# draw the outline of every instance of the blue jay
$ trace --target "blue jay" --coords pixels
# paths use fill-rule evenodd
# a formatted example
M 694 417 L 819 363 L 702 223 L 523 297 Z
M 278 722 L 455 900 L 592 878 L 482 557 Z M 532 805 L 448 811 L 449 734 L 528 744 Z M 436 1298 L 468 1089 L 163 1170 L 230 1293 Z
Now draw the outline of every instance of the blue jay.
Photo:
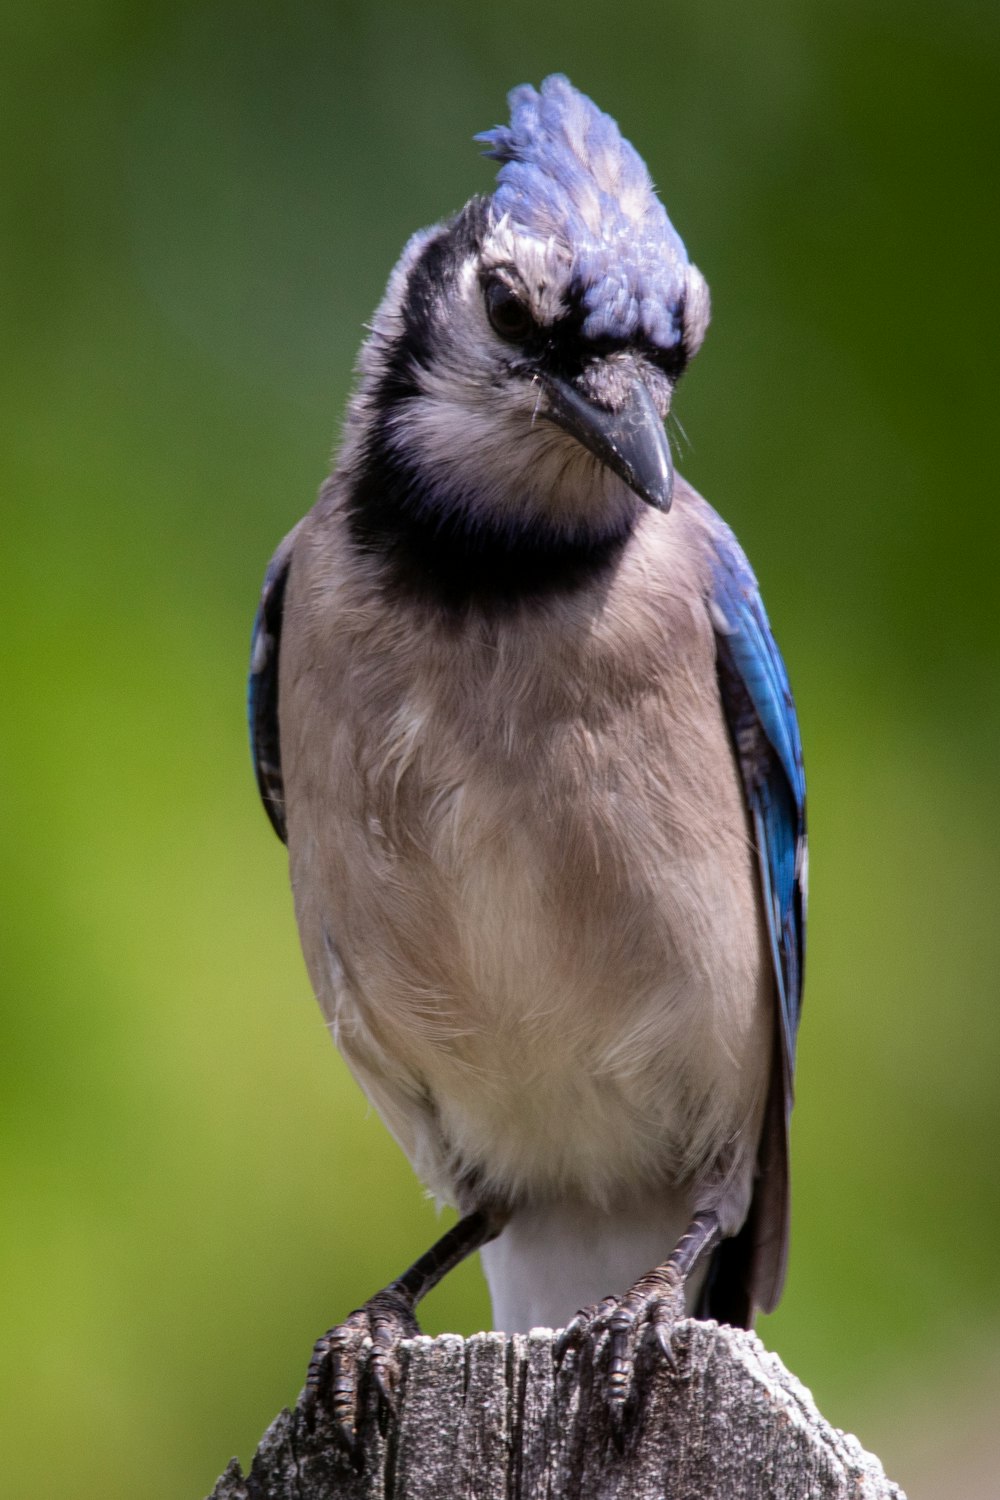
M 802 978 L 806 872 L 803 762 L 793 701 L 752 570 L 729 528 L 674 471 L 664 424 L 678 379 L 707 331 L 709 293 L 657 197 L 643 162 L 612 121 L 559 75 L 510 93 L 511 122 L 479 137 L 500 165 L 494 192 L 408 241 L 363 345 L 338 461 L 315 506 L 279 547 L 267 573 L 254 633 L 249 712 L 259 787 L 272 824 L 288 846 L 296 912 L 309 973 L 327 1023 L 352 1072 L 430 1190 L 464 1215 L 429 1253 L 318 1343 L 311 1374 L 350 1443 L 359 1349 L 370 1344 L 374 1381 L 391 1401 L 397 1339 L 416 1330 L 415 1303 L 460 1259 L 480 1248 L 498 1329 L 564 1328 L 559 1351 L 600 1343 L 611 1412 L 624 1412 L 639 1338 L 656 1338 L 669 1358 L 670 1326 L 683 1306 L 745 1327 L 781 1295 L 789 1221 L 787 1133 Z

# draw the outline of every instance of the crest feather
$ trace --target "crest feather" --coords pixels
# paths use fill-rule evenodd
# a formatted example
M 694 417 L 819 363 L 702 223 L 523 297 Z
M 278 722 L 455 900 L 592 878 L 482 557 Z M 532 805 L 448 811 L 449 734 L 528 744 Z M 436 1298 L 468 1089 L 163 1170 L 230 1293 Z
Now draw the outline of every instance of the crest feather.
M 666 350 L 681 342 L 689 265 L 686 251 L 655 191 L 645 164 L 611 119 L 559 74 L 546 78 L 538 91 L 526 84 L 509 92 L 510 122 L 476 136 L 489 147 L 485 154 L 501 163 L 492 202 L 497 220 L 506 214 L 520 232 L 541 240 L 555 240 L 569 252 L 572 262 L 572 282 L 585 310 L 584 335 L 590 338 L 643 336 Z

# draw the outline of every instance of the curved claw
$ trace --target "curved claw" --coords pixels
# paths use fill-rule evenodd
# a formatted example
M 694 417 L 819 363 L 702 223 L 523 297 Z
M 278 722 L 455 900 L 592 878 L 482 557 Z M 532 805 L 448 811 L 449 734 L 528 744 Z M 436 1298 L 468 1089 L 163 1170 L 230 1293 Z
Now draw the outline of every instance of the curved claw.
M 608 1381 L 608 1400 L 613 1420 L 620 1428 L 624 1421 L 626 1405 L 632 1392 L 635 1374 L 637 1348 L 644 1334 L 649 1332 L 669 1368 L 676 1370 L 677 1364 L 672 1345 L 673 1331 L 678 1318 L 684 1315 L 683 1284 L 658 1271 L 639 1283 L 627 1294 L 613 1320 Z
M 360 1460 L 357 1439 L 357 1407 L 362 1373 L 371 1379 L 377 1394 L 381 1425 L 394 1409 L 399 1375 L 398 1343 L 420 1333 L 410 1299 L 391 1286 L 351 1313 L 344 1323 L 328 1331 L 316 1341 L 305 1384 L 313 1405 L 326 1404 L 339 1443 L 357 1467 Z
M 662 1301 L 654 1304 L 650 1317 L 650 1324 L 655 1341 L 662 1357 L 672 1372 L 676 1373 L 679 1367 L 673 1345 L 673 1335 L 678 1314 L 676 1304 L 671 1301 Z
M 563 1329 L 558 1332 L 554 1341 L 553 1349 L 557 1363 L 561 1363 L 569 1351 L 578 1347 L 583 1337 L 587 1321 L 587 1310 L 581 1310 Z
M 577 1349 L 587 1338 L 595 1338 L 603 1330 L 604 1321 L 617 1305 L 617 1298 L 609 1297 L 599 1303 L 591 1304 L 579 1310 L 563 1330 L 558 1333 L 554 1343 L 554 1351 L 557 1361 L 561 1362 L 570 1349 Z
M 609 1297 L 600 1303 L 583 1308 L 558 1335 L 554 1348 L 556 1359 L 560 1362 L 570 1350 L 588 1343 L 596 1357 L 603 1336 L 607 1334 L 604 1392 L 613 1441 L 620 1450 L 624 1443 L 628 1411 L 636 1373 L 636 1355 L 640 1342 L 647 1332 L 670 1368 L 676 1371 L 677 1365 L 671 1341 L 677 1317 L 683 1315 L 682 1286 L 659 1271 L 645 1278 L 621 1298 Z
M 307 1372 L 306 1389 L 313 1408 L 324 1406 L 332 1421 L 337 1441 L 353 1463 L 357 1464 L 356 1415 L 359 1365 L 363 1354 L 370 1346 L 372 1341 L 367 1309 L 360 1308 L 351 1313 L 344 1323 L 329 1330 L 316 1341 Z

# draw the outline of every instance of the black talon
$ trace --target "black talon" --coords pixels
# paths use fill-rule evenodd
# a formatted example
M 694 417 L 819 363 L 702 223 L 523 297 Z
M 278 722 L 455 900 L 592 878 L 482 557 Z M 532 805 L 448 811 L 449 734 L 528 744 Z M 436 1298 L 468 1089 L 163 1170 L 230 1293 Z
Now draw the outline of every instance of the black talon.
M 558 1333 L 554 1343 L 554 1351 L 557 1362 L 561 1362 L 568 1352 L 579 1348 L 602 1319 L 612 1312 L 617 1305 L 617 1298 L 605 1298 L 601 1303 L 591 1304 L 579 1310 L 563 1330 Z
M 600 1304 L 582 1309 L 559 1335 L 555 1345 L 555 1356 L 560 1362 L 569 1350 L 588 1342 L 595 1354 L 603 1334 L 607 1333 L 605 1396 L 613 1443 L 621 1452 L 628 1427 L 628 1415 L 635 1405 L 635 1381 L 638 1346 L 649 1335 L 672 1372 L 678 1367 L 671 1340 L 675 1323 L 684 1312 L 684 1282 L 698 1261 L 714 1247 L 720 1236 L 717 1217 L 712 1211 L 696 1214 L 668 1261 L 636 1282 L 622 1298 L 607 1298 Z
M 307 1402 L 310 1420 L 315 1423 L 316 1411 L 325 1407 L 331 1420 L 338 1443 L 356 1466 L 358 1461 L 355 1431 L 359 1367 L 362 1353 L 371 1345 L 371 1303 L 350 1314 L 343 1324 L 328 1331 L 315 1344 L 306 1379 Z
M 394 1284 L 351 1313 L 342 1325 L 332 1329 L 317 1341 L 308 1371 L 306 1384 L 313 1405 L 326 1403 L 338 1440 L 353 1461 L 357 1458 L 357 1408 L 363 1355 L 368 1352 L 366 1371 L 377 1392 L 380 1422 L 383 1426 L 395 1408 L 395 1389 L 398 1382 L 398 1347 L 401 1341 L 420 1332 L 409 1297 Z
M 399 1278 L 349 1315 L 344 1323 L 328 1331 L 316 1342 L 306 1376 L 307 1405 L 314 1419 L 316 1408 L 326 1405 L 339 1442 L 357 1469 L 361 1465 L 361 1451 L 357 1437 L 357 1411 L 362 1365 L 377 1394 L 379 1425 L 383 1432 L 395 1408 L 399 1374 L 399 1344 L 421 1332 L 414 1312 L 418 1302 L 454 1266 L 501 1231 L 505 1218 L 496 1213 L 483 1210 L 465 1216 Z M 369 1350 L 366 1362 L 361 1358 Z
M 673 1344 L 673 1333 L 677 1316 L 670 1315 L 669 1305 L 662 1303 L 654 1307 L 650 1320 L 650 1325 L 655 1342 L 661 1357 L 674 1374 L 678 1371 L 678 1363 Z M 682 1306 L 679 1311 L 684 1311 Z

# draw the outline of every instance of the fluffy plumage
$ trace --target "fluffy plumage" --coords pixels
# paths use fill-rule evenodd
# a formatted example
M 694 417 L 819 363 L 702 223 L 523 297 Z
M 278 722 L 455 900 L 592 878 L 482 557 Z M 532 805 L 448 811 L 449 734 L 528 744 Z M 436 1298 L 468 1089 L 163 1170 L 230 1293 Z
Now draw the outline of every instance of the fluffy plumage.
M 582 334 L 586 339 L 643 337 L 664 350 L 676 347 L 684 337 L 683 316 L 688 290 L 689 261 L 682 241 L 671 224 L 641 158 L 613 121 L 559 74 L 546 79 L 539 92 L 526 84 L 510 93 L 511 122 L 476 137 L 491 147 L 487 154 L 502 162 L 492 202 L 497 219 L 507 216 L 516 230 L 543 244 L 551 241 L 567 257 L 571 285 L 579 288 L 583 313 Z
M 563 1324 L 582 1302 L 622 1289 L 670 1251 L 694 1215 L 707 1214 L 726 1238 L 702 1276 L 706 1309 L 743 1323 L 780 1294 L 787 1230 L 787 1128 L 804 936 L 804 782 L 794 704 L 750 567 L 727 527 L 682 480 L 670 491 L 663 425 L 678 376 L 705 333 L 709 299 L 635 152 L 608 118 L 559 76 L 511 94 L 512 122 L 484 136 L 501 164 L 495 194 L 409 242 L 364 345 L 338 464 L 314 508 L 275 556 L 259 610 L 251 683 L 251 719 L 259 783 L 274 824 L 289 846 L 296 910 L 310 976 L 339 1048 L 424 1181 L 443 1199 L 508 1219 L 508 1229 L 483 1252 L 499 1325 Z

